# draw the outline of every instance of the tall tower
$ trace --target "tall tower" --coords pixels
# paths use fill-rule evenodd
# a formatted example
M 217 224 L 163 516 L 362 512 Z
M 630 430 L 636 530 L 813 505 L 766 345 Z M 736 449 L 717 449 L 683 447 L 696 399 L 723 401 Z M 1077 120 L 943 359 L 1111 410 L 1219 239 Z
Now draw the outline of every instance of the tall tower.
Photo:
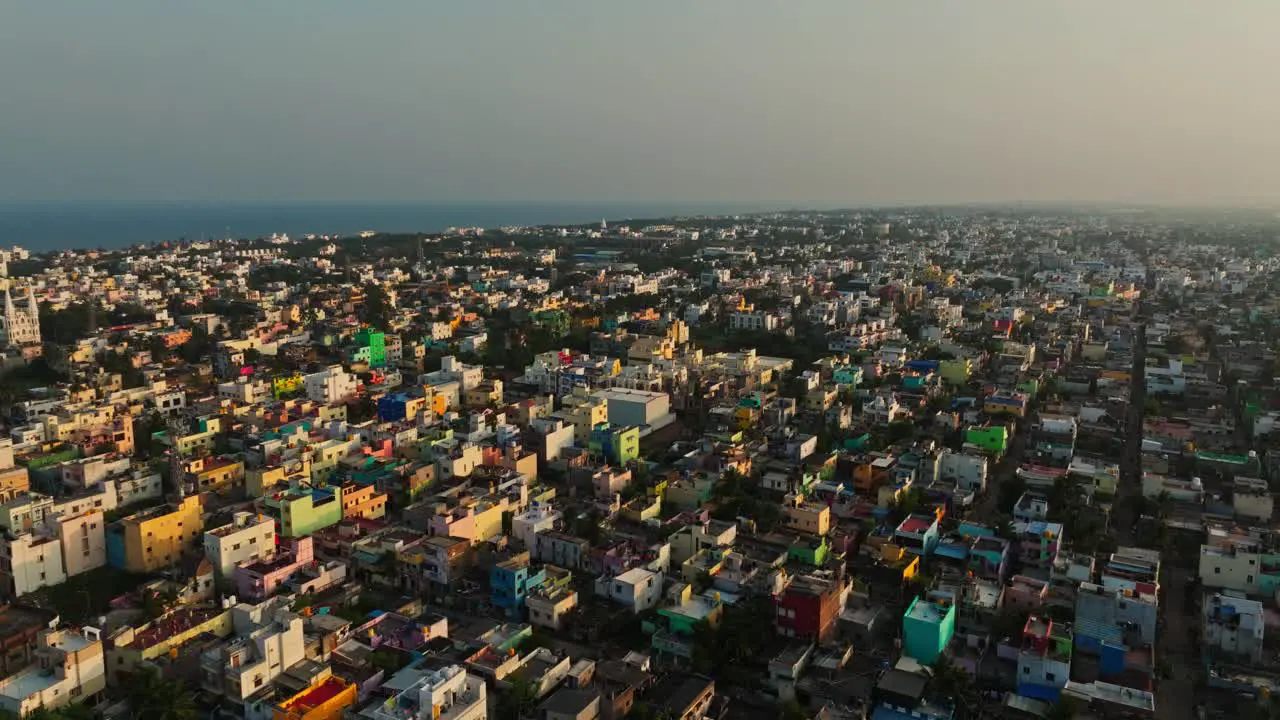
M 0 323 L 0 347 L 11 348 L 27 345 L 37 345 L 41 343 L 38 309 L 33 289 L 29 288 L 25 308 L 20 308 L 14 301 L 7 285 L 4 290 L 4 313 Z

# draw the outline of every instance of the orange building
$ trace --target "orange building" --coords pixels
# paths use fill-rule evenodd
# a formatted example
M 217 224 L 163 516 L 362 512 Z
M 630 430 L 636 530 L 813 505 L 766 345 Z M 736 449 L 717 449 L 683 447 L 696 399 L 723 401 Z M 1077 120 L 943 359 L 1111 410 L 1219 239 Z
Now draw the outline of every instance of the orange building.
M 357 687 L 331 675 L 318 684 L 304 690 L 276 706 L 273 712 L 273 720 L 341 720 L 345 710 L 355 704 L 357 696 Z

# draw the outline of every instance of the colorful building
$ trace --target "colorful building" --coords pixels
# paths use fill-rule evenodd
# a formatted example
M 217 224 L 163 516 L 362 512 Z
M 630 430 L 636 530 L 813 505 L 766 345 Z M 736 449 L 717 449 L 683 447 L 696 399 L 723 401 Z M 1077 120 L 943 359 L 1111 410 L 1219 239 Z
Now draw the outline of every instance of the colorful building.
M 840 599 L 842 588 L 837 578 L 812 575 L 795 575 L 788 578 L 786 586 L 775 598 L 775 630 L 783 637 L 822 642 L 830 638 L 836 629 L 836 622 L 842 610 Z
M 926 557 L 932 554 L 938 545 L 940 534 L 940 528 L 937 516 L 922 514 L 913 514 L 904 519 L 895 530 L 895 543 L 910 552 Z
M 490 573 L 491 597 L 491 604 L 502 609 L 510 618 L 520 618 L 524 612 L 525 600 L 532 591 L 543 585 L 547 577 L 545 567 L 532 563 L 528 551 L 494 565 Z
M 302 374 L 295 373 L 291 375 L 273 378 L 271 381 L 271 390 L 273 395 L 277 400 L 287 395 L 292 395 L 302 391 L 305 384 Z
M 1032 615 L 1028 619 L 1023 631 L 1021 649 L 1018 655 L 1017 693 L 1025 697 L 1054 702 L 1058 700 L 1070 677 L 1073 643 L 1073 637 L 1070 629 L 1047 618 Z
M 625 465 L 639 457 L 639 445 L 640 435 L 638 426 L 620 426 L 605 424 L 593 429 L 591 434 L 589 448 L 603 456 L 607 462 L 617 465 Z
M 991 425 L 983 427 L 968 427 L 965 432 L 965 442 L 977 446 L 985 451 L 1002 454 L 1007 451 L 1009 438 L 1008 429 L 1002 425 Z
M 261 511 L 275 519 L 279 534 L 283 537 L 300 537 L 337 523 L 342 520 L 342 488 L 332 486 L 322 486 L 314 488 L 294 488 L 267 496 L 259 500 Z
M 349 683 L 335 676 L 329 676 L 320 682 L 277 704 L 273 710 L 272 720 L 342 720 L 347 709 L 355 705 L 357 698 L 357 685 Z
M 351 355 L 352 362 L 365 362 L 371 367 L 380 368 L 386 366 L 386 338 L 385 333 L 367 328 L 363 328 L 354 336 L 355 346 Z
M 137 573 L 150 573 L 177 563 L 188 549 L 193 548 L 202 537 L 202 505 L 200 496 L 189 496 L 178 505 L 167 505 L 147 510 L 121 519 L 111 526 L 107 533 L 107 561 L 114 567 Z
M 903 618 L 903 653 L 923 664 L 930 665 L 940 657 L 949 644 L 954 633 L 956 613 L 954 594 L 946 591 L 931 591 L 925 596 L 916 598 L 909 607 Z

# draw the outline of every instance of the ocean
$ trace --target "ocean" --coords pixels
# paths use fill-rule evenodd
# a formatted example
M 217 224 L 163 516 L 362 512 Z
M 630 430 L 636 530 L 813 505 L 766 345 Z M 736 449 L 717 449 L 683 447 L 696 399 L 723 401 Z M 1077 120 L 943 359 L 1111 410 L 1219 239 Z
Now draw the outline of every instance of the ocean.
M 254 238 L 282 232 L 296 238 L 309 233 L 347 236 L 365 230 L 384 232 L 438 232 L 450 227 L 579 224 L 626 219 L 650 219 L 682 215 L 726 215 L 779 209 L 756 204 L 672 203 L 553 204 L 321 204 L 130 205 L 0 206 L 0 247 L 17 245 L 34 252 L 75 248 L 114 249 L 141 242 L 148 243 L 186 239 Z

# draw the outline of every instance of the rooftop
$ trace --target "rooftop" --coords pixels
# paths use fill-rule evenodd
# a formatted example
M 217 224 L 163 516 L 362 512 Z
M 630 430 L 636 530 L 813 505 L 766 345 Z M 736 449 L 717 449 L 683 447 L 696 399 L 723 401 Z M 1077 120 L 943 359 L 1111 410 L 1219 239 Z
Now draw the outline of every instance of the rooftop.
M 339 695 L 349 687 L 345 681 L 337 677 L 330 676 L 321 683 L 306 690 L 280 704 L 281 709 L 311 709 L 321 706 Z

